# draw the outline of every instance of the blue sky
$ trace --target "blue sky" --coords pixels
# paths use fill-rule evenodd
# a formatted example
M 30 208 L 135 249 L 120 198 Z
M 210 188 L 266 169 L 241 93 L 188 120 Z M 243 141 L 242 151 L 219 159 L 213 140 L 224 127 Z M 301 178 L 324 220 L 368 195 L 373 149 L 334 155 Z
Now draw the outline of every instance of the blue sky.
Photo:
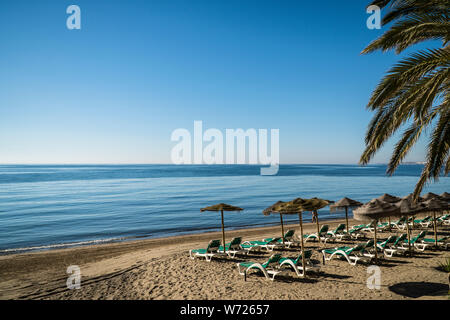
M 193 120 L 202 120 L 205 129 L 247 128 L 280 129 L 280 163 L 357 163 L 364 146 L 364 134 L 371 115 L 365 108 L 371 92 L 386 70 L 400 58 L 393 53 L 360 55 L 360 51 L 385 30 L 369 30 L 366 25 L 365 1 L 310 1 L 218 0 L 80 1 L 37 1 L 5 0 L 0 3 L 0 34 L 2 41 L 0 59 L 0 163 L 170 163 L 170 152 L 175 143 L 169 140 L 172 131 L 178 128 L 193 130 Z M 68 30 L 66 26 L 66 9 L 71 3 L 81 7 L 81 30 Z M 425 153 L 424 137 L 407 160 L 422 161 Z M 393 143 L 389 143 L 375 158 L 373 162 L 387 162 Z

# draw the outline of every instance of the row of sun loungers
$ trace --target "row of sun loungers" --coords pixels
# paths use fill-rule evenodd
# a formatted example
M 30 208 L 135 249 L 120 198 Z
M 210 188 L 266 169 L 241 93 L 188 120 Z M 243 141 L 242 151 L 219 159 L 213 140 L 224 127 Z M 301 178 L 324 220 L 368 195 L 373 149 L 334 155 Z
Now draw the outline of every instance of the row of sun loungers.
M 424 230 L 411 239 L 409 245 L 406 233 L 397 236 L 393 235 L 376 243 L 371 239 L 364 243 L 360 243 L 353 246 L 343 246 L 321 250 L 324 263 L 335 258 L 345 259 L 350 265 L 355 265 L 360 261 L 369 261 L 375 257 L 375 250 L 387 257 L 405 254 L 409 249 L 423 251 L 429 246 L 435 246 L 435 238 L 425 238 L 428 231 Z M 204 257 L 209 263 L 214 256 L 227 256 L 233 258 L 238 254 L 245 255 L 255 251 L 271 252 L 275 249 L 290 248 L 300 244 L 300 240 L 296 238 L 294 230 L 288 230 L 285 234 L 283 240 L 281 237 L 267 238 L 260 240 L 251 240 L 243 242 L 241 237 L 234 238 L 223 247 L 220 240 L 212 240 L 206 248 L 189 250 L 190 258 Z M 237 263 L 239 273 L 245 277 L 251 270 L 260 270 L 267 279 L 274 280 L 276 275 L 288 269 L 293 271 L 300 277 L 304 275 L 304 271 L 302 267 L 302 255 L 286 258 L 277 253 L 272 255 L 265 263 L 249 262 Z M 333 241 L 341 241 L 345 239 L 357 239 L 366 231 L 373 232 L 374 224 L 354 226 L 347 231 L 344 224 L 340 224 L 336 229 L 330 231 L 328 225 L 323 225 L 318 233 L 304 234 L 304 242 L 320 238 L 322 242 Z M 320 272 L 320 266 L 311 262 L 312 250 L 305 250 L 306 271 Z M 450 244 L 450 237 L 443 237 L 438 239 L 438 245 L 446 250 Z M 426 217 L 420 220 L 416 219 L 415 223 L 424 223 L 430 219 Z M 380 228 L 386 228 L 386 223 L 376 225 Z M 401 219 L 390 224 L 401 224 Z

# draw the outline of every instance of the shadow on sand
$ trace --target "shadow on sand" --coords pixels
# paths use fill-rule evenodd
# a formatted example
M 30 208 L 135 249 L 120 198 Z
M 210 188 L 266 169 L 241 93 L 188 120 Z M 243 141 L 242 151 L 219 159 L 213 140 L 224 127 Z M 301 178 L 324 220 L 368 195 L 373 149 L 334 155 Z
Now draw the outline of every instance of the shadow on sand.
M 418 298 L 422 296 L 429 296 L 440 295 L 444 294 L 449 291 L 449 285 L 440 283 L 420 282 L 404 282 L 402 283 L 398 283 L 393 285 L 389 287 L 389 290 L 397 294 L 408 297 L 413 298 Z

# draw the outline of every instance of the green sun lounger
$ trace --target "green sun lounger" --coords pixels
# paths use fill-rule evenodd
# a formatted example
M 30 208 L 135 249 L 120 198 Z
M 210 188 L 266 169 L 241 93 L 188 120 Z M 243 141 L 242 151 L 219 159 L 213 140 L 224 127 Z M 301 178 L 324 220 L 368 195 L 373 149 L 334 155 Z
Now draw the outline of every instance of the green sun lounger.
M 422 241 L 425 237 L 427 233 L 427 231 L 421 231 L 418 235 L 413 238 L 410 243 L 412 247 L 418 249 L 419 251 L 423 251 L 431 244 L 427 243 L 423 243 Z M 404 249 L 408 249 L 408 241 L 409 240 L 405 239 L 402 244 L 402 245 Z
M 429 227 L 433 222 L 433 221 L 431 216 L 427 216 L 424 218 L 420 219 L 416 219 L 414 220 L 414 224 L 419 224 L 423 227 Z
M 296 272 L 297 276 L 302 277 L 303 277 L 305 273 L 302 266 L 302 255 L 301 253 L 295 258 L 281 258 L 280 261 L 280 267 L 286 266 L 291 268 Z M 312 254 L 312 250 L 305 250 L 305 263 L 306 263 L 305 267 L 306 271 L 320 272 L 320 266 L 316 264 L 312 263 L 311 258 Z
M 267 250 L 268 251 L 273 251 L 274 248 L 282 246 L 282 244 L 280 244 L 279 240 L 281 240 L 281 237 L 278 237 L 274 238 L 270 238 L 270 240 L 268 241 L 255 241 L 257 240 L 249 241 L 245 241 L 242 246 L 245 248 L 249 246 L 256 246 L 260 249 L 263 248 Z
M 329 226 L 327 225 L 323 225 L 319 231 L 319 235 L 316 234 L 318 233 L 306 234 L 303 236 L 306 242 L 309 240 L 313 240 L 318 239 L 319 236 L 321 240 L 325 242 L 330 238 L 327 235 L 329 228 Z
M 450 245 L 450 236 L 444 236 L 446 237 L 438 238 L 437 240 L 437 244 L 438 246 L 443 248 L 446 250 Z M 435 239 L 427 238 L 425 238 L 420 241 L 423 243 L 424 243 L 432 245 L 432 246 L 436 244 Z
M 195 257 L 203 257 L 207 260 L 206 261 L 210 262 L 213 256 L 217 255 L 221 243 L 220 240 L 211 240 L 208 245 L 206 249 L 192 249 L 189 251 L 190 257 L 191 259 L 195 259 Z
M 377 248 L 381 250 L 386 257 L 392 257 L 393 255 L 397 250 L 389 247 L 392 245 L 396 242 L 397 238 L 397 236 L 393 235 L 391 236 L 389 236 L 386 240 L 377 242 Z
M 239 274 L 244 276 L 244 279 L 246 282 L 247 274 L 250 270 L 257 270 L 262 272 L 266 278 L 273 281 L 275 277 L 278 273 L 283 272 L 279 268 L 279 262 L 281 258 L 281 254 L 273 254 L 267 261 L 263 263 L 251 262 L 245 262 L 237 263 L 238 270 Z
M 345 258 L 350 265 L 356 265 L 358 261 L 365 260 L 371 260 L 372 257 L 373 256 L 366 251 L 366 243 L 361 243 L 351 247 L 345 246 L 341 247 L 326 249 L 322 250 L 323 259 L 324 263 L 331 260 L 335 257 Z
M 289 229 L 284 235 L 284 245 L 288 248 L 289 248 L 294 244 L 298 244 L 298 240 L 297 242 L 294 238 L 295 230 L 291 229 Z M 281 246 L 283 245 L 283 241 L 281 238 L 277 238 L 278 240 L 279 245 Z M 265 239 L 261 240 L 265 242 L 270 241 L 271 241 L 275 238 L 267 238 Z
M 328 237 L 329 235 L 330 240 L 336 240 L 340 241 L 345 237 L 349 235 L 345 232 L 346 225 L 344 224 L 339 224 L 335 229 L 327 232 Z
M 241 237 L 234 237 L 231 242 L 225 245 L 226 253 L 229 257 L 234 258 L 236 254 L 244 253 L 247 254 L 248 252 L 241 247 L 242 239 Z M 224 251 L 224 247 L 220 246 L 218 250 L 219 253 L 225 253 Z

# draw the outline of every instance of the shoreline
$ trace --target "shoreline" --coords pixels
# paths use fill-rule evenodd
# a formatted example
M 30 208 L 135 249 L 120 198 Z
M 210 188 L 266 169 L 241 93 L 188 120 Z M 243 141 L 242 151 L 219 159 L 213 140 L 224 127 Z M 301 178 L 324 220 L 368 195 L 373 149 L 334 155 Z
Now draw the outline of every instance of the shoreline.
M 208 233 L 221 233 L 220 227 L 213 227 L 214 231 L 206 230 L 207 229 L 192 231 L 194 232 L 186 231 L 179 234 L 164 236 L 160 235 L 152 236 L 129 236 L 113 238 L 109 238 L 94 240 L 88 240 L 69 243 L 61 243 L 44 245 L 40 246 L 38 245 L 27 247 L 2 249 L 0 252 L 0 257 L 20 254 L 37 253 L 59 250 L 63 250 L 102 245 L 118 244 L 121 243 L 139 241 L 154 240 L 172 238 L 187 236 L 193 236 Z M 279 222 L 273 222 L 275 223 L 257 224 L 248 226 L 226 227 L 225 232 L 239 231 L 246 230 L 272 228 L 280 227 Z M 323 223 L 330 223 L 337 221 L 345 220 L 344 218 L 339 216 L 335 218 L 328 218 L 323 220 Z M 284 221 L 284 226 L 295 226 L 299 222 L 291 221 L 288 222 Z M 309 222 L 304 222 L 305 226 Z M 322 223 L 320 219 L 318 223 Z
M 219 299 L 229 297 L 222 292 L 211 291 L 216 281 L 203 283 L 201 287 L 196 288 L 208 272 L 209 268 L 216 268 L 220 274 L 223 268 L 231 268 L 226 274 L 227 279 L 217 279 L 218 283 L 229 283 L 229 287 L 252 285 L 253 281 L 263 288 L 269 283 L 263 278 L 252 275 L 251 282 L 244 282 L 235 269 L 235 263 L 219 261 L 206 262 L 199 259 L 191 260 L 188 253 L 190 249 L 204 248 L 211 239 L 221 239 L 221 232 L 205 232 L 193 234 L 168 237 L 136 240 L 33 252 L 12 254 L 0 256 L 0 299 Z M 366 278 L 367 273 L 365 265 L 351 266 L 341 261 L 337 260 L 323 266 L 327 274 L 342 274 L 330 282 L 333 278 L 323 280 L 313 285 L 300 282 L 294 285 L 303 286 L 311 285 L 317 288 L 324 286 L 322 295 L 302 297 L 309 299 L 340 299 L 337 291 L 333 293 L 328 292 L 330 284 L 342 277 L 343 281 L 339 286 L 354 286 L 353 281 L 347 283 L 346 278 L 358 269 L 358 277 Z M 281 228 L 277 226 L 251 228 L 236 230 L 226 230 L 227 241 L 236 236 L 242 236 L 244 240 L 260 239 L 270 236 L 280 236 Z M 66 284 L 68 276 L 67 268 L 72 265 L 80 266 L 82 281 L 82 290 L 68 290 Z M 438 283 L 445 283 L 447 274 L 430 269 L 430 278 L 439 279 Z M 412 276 L 417 277 L 417 273 L 407 261 L 406 267 L 411 271 L 392 274 L 393 279 L 406 276 L 411 272 Z M 342 298 L 355 299 L 362 298 L 359 291 L 346 290 Z M 332 231 L 339 223 L 345 223 L 345 219 L 319 221 L 320 225 L 327 223 Z M 255 299 L 273 298 L 278 299 L 272 292 L 266 294 L 265 288 L 262 292 L 255 293 Z M 317 231 L 315 223 L 304 223 L 304 233 Z M 430 263 L 435 264 L 441 257 L 449 257 L 448 250 L 437 256 L 431 255 Z M 317 249 L 317 243 L 308 242 L 306 248 L 315 250 L 315 260 L 320 259 Z M 285 224 L 285 232 L 289 227 L 298 232 L 299 228 L 298 224 Z M 271 290 L 278 286 L 283 287 L 287 285 L 282 281 L 274 281 Z M 265 256 L 245 257 L 244 260 L 261 259 L 268 258 L 266 253 Z M 385 297 L 377 295 L 377 299 L 390 298 L 397 299 L 402 297 L 389 295 Z M 237 290 L 233 299 L 245 299 Z M 349 226 L 360 224 L 356 220 L 349 219 Z M 349 245 L 333 243 L 326 246 Z M 295 254 L 292 250 L 284 254 Z M 419 264 L 426 260 L 418 259 Z M 136 280 L 130 282 L 129 277 Z M 403 262 L 398 265 L 403 268 Z M 357 280 L 365 284 L 364 280 Z M 381 238 L 387 237 L 382 234 Z

